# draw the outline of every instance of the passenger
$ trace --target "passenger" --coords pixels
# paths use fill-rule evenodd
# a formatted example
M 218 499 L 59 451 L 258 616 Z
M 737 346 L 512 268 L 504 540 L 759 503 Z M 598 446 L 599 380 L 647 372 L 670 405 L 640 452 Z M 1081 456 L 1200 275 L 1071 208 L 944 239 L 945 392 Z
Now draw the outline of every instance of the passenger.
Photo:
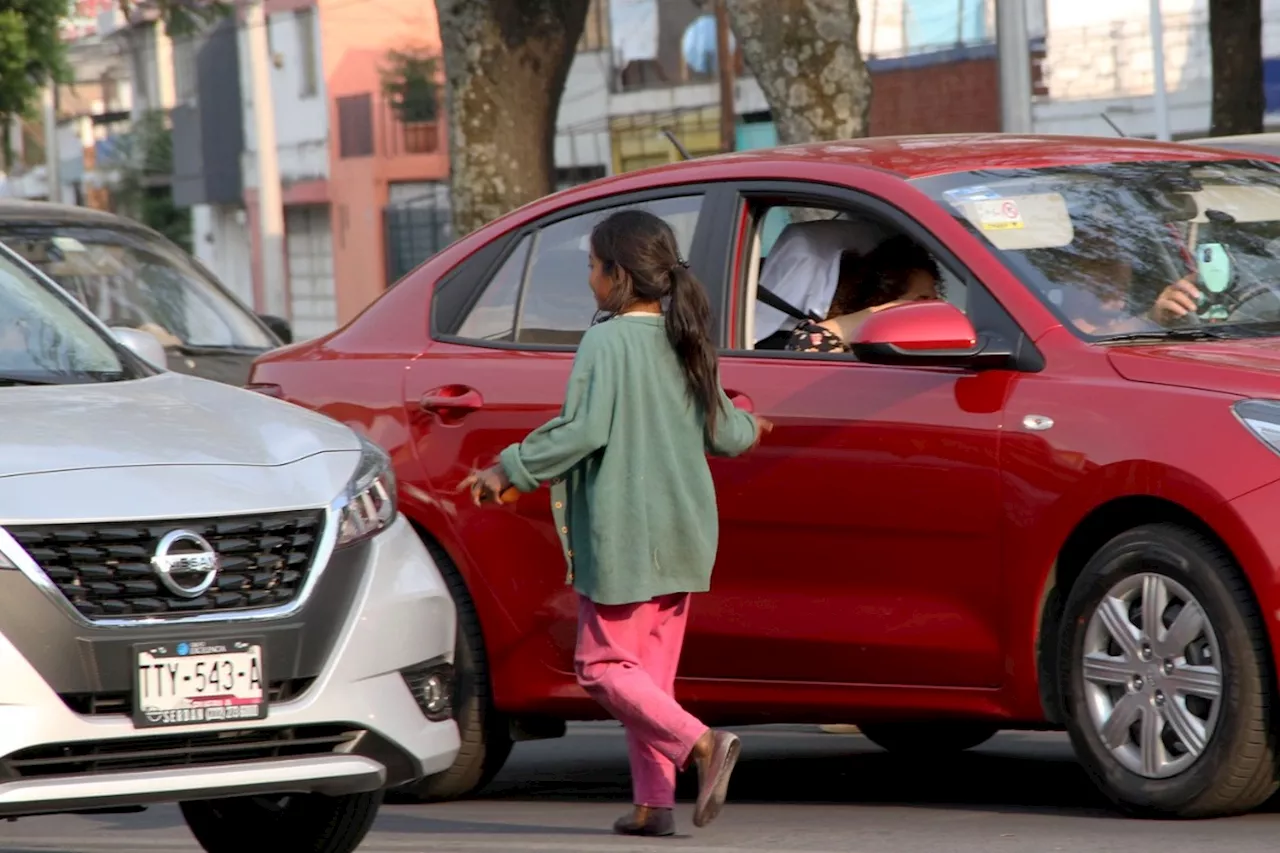
M 849 352 L 849 344 L 861 326 L 872 314 L 894 306 L 922 300 L 940 299 L 940 270 L 930 254 L 909 237 L 902 235 L 887 240 L 870 253 L 862 263 L 865 272 L 859 276 L 854 270 L 856 261 L 847 274 L 842 266 L 841 282 L 825 321 L 804 321 L 794 330 L 785 347 L 789 352 Z
M 868 219 L 825 219 L 792 223 L 785 228 L 769 253 L 760 276 L 759 286 L 803 312 L 822 317 L 826 316 L 838 287 L 841 266 L 851 252 L 855 257 L 865 256 L 888 235 L 884 227 Z M 796 318 L 763 303 L 755 306 L 755 349 L 783 349 L 797 322 Z

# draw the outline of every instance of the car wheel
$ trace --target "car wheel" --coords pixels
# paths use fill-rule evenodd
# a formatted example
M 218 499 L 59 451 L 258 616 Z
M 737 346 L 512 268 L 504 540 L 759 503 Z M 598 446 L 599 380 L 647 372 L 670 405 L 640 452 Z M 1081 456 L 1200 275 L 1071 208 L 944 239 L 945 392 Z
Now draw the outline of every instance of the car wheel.
M 1068 729 L 1077 754 L 1091 778 L 1112 801 L 1127 811 L 1150 816 L 1205 817 L 1243 813 L 1261 804 L 1277 789 L 1275 745 L 1270 710 L 1272 692 L 1268 648 L 1258 609 L 1243 577 L 1227 554 L 1208 538 L 1173 524 L 1137 527 L 1112 539 L 1089 561 L 1067 600 L 1059 649 L 1059 673 Z
M 457 632 L 455 658 L 458 682 L 455 689 L 455 715 L 462 745 L 455 762 L 448 770 L 395 789 L 391 798 L 397 801 L 430 802 L 461 798 L 481 789 L 495 777 L 509 756 L 513 744 L 507 719 L 493 708 L 483 636 L 473 602 L 460 573 L 444 551 L 437 544 L 424 539 L 438 568 L 448 585 L 457 610 Z
M 987 741 L 999 731 L 998 727 L 989 723 L 964 721 L 933 721 L 929 722 L 890 722 L 860 725 L 859 729 L 866 738 L 882 748 L 891 752 L 907 755 L 933 755 L 963 751 L 977 746 Z
M 334 797 L 315 794 L 268 797 L 250 797 L 182 802 L 180 809 L 194 837 L 208 853 L 242 853 L 246 848 L 261 845 L 262 850 L 288 850 L 294 853 L 351 853 L 357 849 L 371 828 L 382 800 L 382 791 Z

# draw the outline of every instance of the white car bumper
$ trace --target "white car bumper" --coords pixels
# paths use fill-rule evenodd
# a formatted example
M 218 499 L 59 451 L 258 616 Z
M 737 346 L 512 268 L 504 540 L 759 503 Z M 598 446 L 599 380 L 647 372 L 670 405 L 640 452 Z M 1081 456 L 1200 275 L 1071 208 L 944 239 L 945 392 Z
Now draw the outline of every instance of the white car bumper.
M 337 624 L 305 624 L 299 631 L 335 632 L 324 668 L 297 698 L 272 703 L 265 720 L 139 729 L 125 713 L 77 714 L 0 628 L 0 816 L 263 793 L 349 793 L 372 790 L 440 772 L 451 765 L 461 744 L 453 719 L 431 722 L 416 700 L 402 672 L 423 664 L 446 664 L 452 662 L 456 616 L 448 590 L 419 538 L 402 518 L 390 528 L 358 548 L 337 552 L 323 571 L 360 571 L 363 577 Z M 150 626 L 117 629 L 147 641 Z M 245 632 L 244 625 L 228 625 L 222 632 L 234 636 Z M 221 629 L 215 622 L 199 626 L 205 637 Z M 77 656 L 79 648 L 67 648 L 58 654 Z M 266 622 L 251 627 L 255 632 L 270 627 Z

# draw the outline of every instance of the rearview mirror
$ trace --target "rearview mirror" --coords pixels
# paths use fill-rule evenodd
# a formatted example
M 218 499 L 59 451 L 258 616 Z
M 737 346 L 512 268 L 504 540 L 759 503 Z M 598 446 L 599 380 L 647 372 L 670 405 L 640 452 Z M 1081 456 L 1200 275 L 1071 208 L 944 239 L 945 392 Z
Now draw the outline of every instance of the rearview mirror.
M 125 327 L 111 327 L 111 331 L 114 337 L 129 350 L 153 366 L 161 370 L 168 370 L 168 360 L 166 351 L 159 339 L 150 333 L 142 330 Z
M 968 366 L 995 354 L 989 346 L 979 344 L 978 336 L 970 320 L 956 307 L 944 301 L 922 301 L 893 307 L 873 314 L 861 326 L 851 344 L 852 352 L 861 362 L 900 365 L 946 365 Z M 1007 359 L 1010 354 L 1007 348 L 1001 348 L 1003 357 Z

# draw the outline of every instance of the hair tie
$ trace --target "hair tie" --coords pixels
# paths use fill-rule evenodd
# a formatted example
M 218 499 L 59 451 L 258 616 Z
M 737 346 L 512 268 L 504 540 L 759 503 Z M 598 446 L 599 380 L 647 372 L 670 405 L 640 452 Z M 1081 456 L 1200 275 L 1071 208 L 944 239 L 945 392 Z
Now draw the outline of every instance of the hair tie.
M 676 263 L 670 267 L 669 272 L 674 273 L 678 268 L 689 269 L 689 264 L 685 259 L 677 255 Z

